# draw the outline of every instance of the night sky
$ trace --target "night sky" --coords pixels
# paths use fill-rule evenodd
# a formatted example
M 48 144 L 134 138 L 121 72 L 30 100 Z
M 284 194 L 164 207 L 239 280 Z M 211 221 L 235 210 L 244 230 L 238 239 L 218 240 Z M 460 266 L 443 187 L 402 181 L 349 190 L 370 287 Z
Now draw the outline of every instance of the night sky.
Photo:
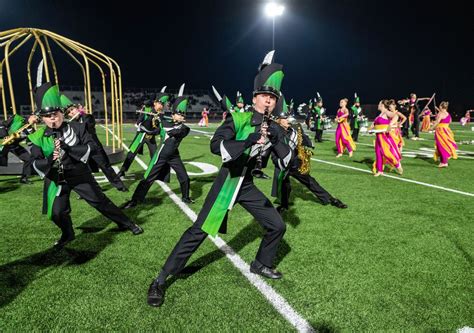
M 284 15 L 276 19 L 276 61 L 284 65 L 285 76 L 282 89 L 288 99 L 293 97 L 299 104 L 320 92 L 329 108 L 336 108 L 340 97 L 352 98 L 354 91 L 358 92 L 363 103 L 375 103 L 382 98 L 403 98 L 413 91 L 422 97 L 437 92 L 437 101 L 449 100 L 452 105 L 465 108 L 474 106 L 474 33 L 473 13 L 466 9 L 467 1 L 444 1 L 442 6 L 430 1 L 364 1 L 332 0 L 296 1 L 286 0 Z M 237 90 L 241 90 L 249 103 L 257 67 L 272 44 L 272 21 L 263 15 L 263 1 L 154 1 L 153 5 L 130 0 L 127 6 L 81 1 L 67 3 L 63 1 L 12 1 L 0 0 L 0 30 L 22 27 L 34 27 L 50 30 L 97 49 L 117 60 L 123 69 L 123 87 L 160 87 L 164 85 L 175 89 L 184 81 L 189 88 L 208 89 L 213 83 L 222 94 L 227 94 L 233 99 Z M 65 66 L 60 75 L 63 84 L 82 85 L 82 74 Z

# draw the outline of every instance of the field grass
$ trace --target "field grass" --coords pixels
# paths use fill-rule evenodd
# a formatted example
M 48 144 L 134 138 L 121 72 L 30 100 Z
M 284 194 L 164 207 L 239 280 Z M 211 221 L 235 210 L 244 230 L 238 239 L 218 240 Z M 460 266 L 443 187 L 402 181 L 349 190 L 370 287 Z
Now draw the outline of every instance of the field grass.
M 464 326 L 474 327 L 473 285 L 474 225 L 474 145 L 460 145 L 460 159 L 450 162 L 449 168 L 440 170 L 426 152 L 434 146 L 433 134 L 423 134 L 424 141 L 408 141 L 405 152 L 412 155 L 403 159 L 404 178 L 463 192 L 457 193 L 386 177 L 375 178 L 369 174 L 374 156 L 371 136 L 362 136 L 353 158 L 335 158 L 333 133 L 327 132 L 323 143 L 317 144 L 314 158 L 339 165 L 313 161 L 311 173 L 329 192 L 350 206 L 345 210 L 320 205 L 309 191 L 293 182 L 292 207 L 283 217 L 288 227 L 277 258 L 278 269 L 285 274 L 281 281 L 267 281 L 300 314 L 318 331 L 453 331 Z M 172 281 L 164 307 L 157 309 L 146 306 L 146 291 L 179 237 L 192 222 L 157 184 L 153 186 L 144 205 L 125 212 L 146 230 L 141 236 L 115 232 L 115 226 L 74 195 L 70 196 L 77 239 L 59 254 L 49 250 L 60 231 L 40 213 L 42 182 L 37 176 L 31 186 L 19 186 L 17 177 L 1 176 L 0 181 L 0 218 L 3 230 L 0 248 L 0 331 L 56 330 L 225 331 L 290 331 L 294 329 L 243 276 L 210 241 L 206 241 L 191 259 L 186 273 Z M 221 236 L 247 263 L 253 260 L 263 232 L 244 209 L 236 205 L 230 216 L 228 234 Z M 182 143 L 180 150 L 183 160 L 220 165 L 220 158 L 209 153 L 209 135 L 193 131 Z M 122 194 L 103 182 L 107 195 L 118 205 L 129 199 L 144 171 L 135 161 L 125 181 L 131 192 Z M 191 176 L 191 196 L 197 200 L 190 208 L 197 213 L 202 205 L 215 175 Z M 456 140 L 474 140 L 474 132 L 454 125 Z M 129 144 L 134 134 L 132 126 L 125 127 L 125 144 Z M 271 181 L 258 181 L 257 185 L 266 193 L 270 193 Z M 173 175 L 170 187 L 180 197 L 179 184 Z M 208 129 L 194 128 L 212 134 L 215 124 Z M 150 157 L 146 154 L 140 157 L 147 163 Z M 199 172 L 196 167 L 188 165 L 190 171 Z

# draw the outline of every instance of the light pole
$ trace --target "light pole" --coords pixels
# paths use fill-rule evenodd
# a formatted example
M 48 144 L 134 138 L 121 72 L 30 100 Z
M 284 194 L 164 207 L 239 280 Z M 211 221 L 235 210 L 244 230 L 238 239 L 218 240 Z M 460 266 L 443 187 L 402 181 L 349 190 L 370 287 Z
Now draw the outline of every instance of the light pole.
M 275 47 L 275 20 L 276 16 L 280 16 L 282 15 L 284 10 L 284 6 L 280 4 L 274 2 L 270 2 L 265 5 L 265 15 L 272 18 L 272 48 L 274 51 Z

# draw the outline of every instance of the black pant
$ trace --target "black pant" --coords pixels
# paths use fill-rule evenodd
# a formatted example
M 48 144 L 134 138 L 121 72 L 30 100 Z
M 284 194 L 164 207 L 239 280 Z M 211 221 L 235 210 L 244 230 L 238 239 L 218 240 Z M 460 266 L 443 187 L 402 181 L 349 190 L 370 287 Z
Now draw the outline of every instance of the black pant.
M 329 203 L 332 197 L 313 177 L 309 174 L 302 174 L 296 170 L 291 170 L 288 175 L 283 182 L 282 186 L 282 190 L 281 207 L 288 209 L 289 200 L 291 189 L 290 176 L 294 178 L 304 185 L 324 204 Z
M 62 184 L 59 196 L 55 197 L 52 209 L 52 221 L 62 230 L 63 236 L 73 235 L 72 220 L 70 216 L 71 211 L 70 200 L 70 196 L 71 190 L 73 190 L 90 205 L 100 212 L 100 213 L 120 226 L 131 226 L 133 223 L 102 191 L 100 187 L 91 174 L 83 177 L 83 182 L 77 183 L 70 183 Z
M 420 123 L 419 115 L 416 115 L 415 114 L 413 123 L 411 127 L 412 132 L 415 137 L 419 137 L 419 133 Z
M 122 166 L 120 170 L 122 172 L 127 172 L 133 161 L 135 157 L 138 153 L 143 151 L 143 146 L 146 144 L 149 150 L 150 155 L 150 159 L 152 158 L 155 153 L 157 149 L 156 140 L 155 142 L 154 138 L 150 139 L 144 138 L 137 148 L 134 152 L 129 151 Z
M 277 252 L 278 246 L 285 232 L 286 227 L 281 217 L 271 203 L 259 189 L 250 181 L 244 181 L 235 201 L 246 209 L 265 230 L 265 234 L 260 244 L 256 257 L 257 261 L 266 266 L 271 267 Z M 181 271 L 192 254 L 193 254 L 208 235 L 200 229 L 205 219 L 200 213 L 195 223 L 185 231 L 168 258 L 163 268 L 164 272 L 175 275 Z
M 408 139 L 409 139 L 409 122 L 408 120 L 404 122 L 402 129 L 402 136 Z
M 353 128 L 352 135 L 353 140 L 357 142 L 358 140 L 359 130 L 361 129 L 357 128 Z
M 31 176 L 31 167 L 32 163 L 30 159 L 30 153 L 22 146 L 18 144 L 13 144 L 11 145 L 4 146 L 2 150 L 0 159 L 1 161 L 0 165 L 4 166 L 8 166 L 8 156 L 9 152 L 10 152 L 19 158 L 23 162 L 22 173 L 22 177 Z
M 134 193 L 132 199 L 140 202 L 144 201 L 147 194 L 153 183 L 157 179 L 163 180 L 171 167 L 175 171 L 180 185 L 182 196 L 184 198 L 189 198 L 190 181 L 184 165 L 178 152 L 168 157 L 160 156 L 155 164 L 152 168 L 147 178 L 141 180 Z
M 322 140 L 323 130 L 321 129 L 316 129 L 315 134 L 315 141 L 320 142 L 324 141 Z
M 109 181 L 113 186 L 119 189 L 126 187 L 121 180 L 117 176 L 117 174 L 110 164 L 110 161 L 105 151 L 101 145 L 98 148 L 97 153 L 92 156 L 92 159 L 97 165 L 101 170 Z

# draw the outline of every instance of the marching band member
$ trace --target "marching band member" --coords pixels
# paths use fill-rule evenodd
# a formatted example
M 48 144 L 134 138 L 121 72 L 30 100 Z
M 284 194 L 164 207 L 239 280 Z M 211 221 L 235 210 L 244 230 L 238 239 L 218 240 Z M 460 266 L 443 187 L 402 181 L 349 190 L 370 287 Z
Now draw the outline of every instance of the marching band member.
M 236 100 L 236 105 L 234 108 L 234 112 L 245 112 L 245 105 L 244 100 L 242 95 L 238 90 Z
M 325 119 L 325 109 L 323 106 L 323 100 L 319 92 L 317 92 L 317 96 L 316 105 L 314 108 L 314 112 L 315 132 L 315 141 L 320 142 L 324 141 L 322 139 L 324 127 L 324 123 L 323 122 Z
M 165 93 L 166 86 L 164 86 L 153 102 L 153 106 L 154 112 L 152 112 L 152 106 L 150 101 L 145 101 L 144 105 L 140 113 L 136 124 L 137 132 L 133 140 L 128 153 L 118 175 L 119 178 L 124 176 L 133 162 L 134 159 L 137 154 L 143 154 L 143 147 L 146 143 L 148 147 L 151 159 L 153 157 L 157 149 L 157 145 L 155 136 L 160 134 L 161 130 L 160 123 L 160 117 L 162 117 L 163 108 L 170 98 L 169 94 Z
M 8 166 L 8 154 L 11 152 L 20 159 L 23 163 L 22 171 L 20 179 L 20 183 L 25 184 L 30 184 L 31 182 L 27 179 L 31 174 L 31 157 L 29 152 L 21 144 L 33 130 L 31 126 L 39 121 L 37 115 L 31 115 L 28 117 L 23 117 L 17 114 L 15 114 L 9 118 L 4 122 L 0 120 L 0 139 L 3 139 L 0 143 L 0 166 Z
M 61 95 L 61 105 L 65 111 L 65 116 L 69 118 L 69 121 L 76 121 L 85 124 L 86 129 L 94 141 L 97 149 L 95 153 L 90 156 L 89 164 L 93 172 L 97 172 L 99 167 L 111 184 L 120 191 L 124 192 L 128 191 L 126 187 L 112 167 L 109 159 L 97 135 L 95 126 L 96 122 L 94 116 L 85 112 L 83 108 L 76 105 L 65 95 Z
M 345 149 L 347 149 L 349 153 L 349 157 L 352 157 L 353 151 L 357 148 L 351 136 L 350 127 L 347 121 L 349 114 L 347 107 L 348 100 L 349 99 L 345 98 L 340 100 L 340 108 L 337 112 L 336 121 L 337 123 L 336 136 L 337 158 L 341 157 Z
M 272 153 L 272 159 L 275 165 L 272 190 L 272 196 L 277 198 L 279 202 L 277 209 L 281 214 L 286 210 L 288 210 L 291 187 L 290 176 L 297 180 L 311 191 L 320 201 L 324 205 L 330 204 L 338 208 L 347 208 L 347 206 L 338 199 L 330 195 L 309 173 L 309 165 L 312 152 L 308 149 L 313 149 L 314 147 L 309 137 L 303 131 L 301 124 L 297 124 L 296 129 L 292 127 L 289 119 L 290 115 L 288 108 L 283 95 L 278 100 L 274 113 L 276 118 L 276 122 L 283 128 L 284 138 L 292 151 L 292 158 L 287 169 L 280 169 L 278 156 Z
M 182 196 L 182 201 L 186 203 L 191 203 L 195 202 L 190 198 L 190 180 L 180 156 L 179 150 L 179 146 L 182 141 L 190 132 L 190 128 L 184 124 L 185 116 L 188 103 L 188 99 L 181 94 L 183 94 L 184 84 L 183 84 L 177 97 L 172 106 L 172 122 L 168 121 L 162 116 L 162 130 L 160 134 L 162 142 L 159 150 L 154 154 L 142 179 L 133 194 L 132 199 L 121 206 L 126 209 L 134 207 L 143 202 L 148 192 L 155 180 L 159 180 L 168 182 L 170 177 L 170 167 L 175 171 L 180 185 Z
M 355 143 L 356 141 L 357 143 L 360 127 L 360 119 L 362 115 L 362 109 L 360 105 L 360 97 L 355 92 L 355 98 L 353 106 L 351 108 L 351 121 L 350 125 L 352 129 L 352 137 Z
M 170 275 L 176 275 L 183 269 L 191 255 L 195 252 L 209 234 L 214 236 L 219 232 L 225 232 L 227 216 L 230 209 L 237 203 L 246 209 L 265 230 L 264 235 L 255 259 L 251 264 L 250 271 L 268 278 L 277 279 L 282 277 L 281 273 L 272 268 L 279 244 L 283 237 L 286 227 L 280 215 L 268 199 L 253 183 L 253 176 L 263 177 L 263 171 L 271 151 L 275 152 L 279 158 L 282 168 L 286 167 L 291 158 L 290 148 L 284 143 L 281 127 L 269 119 L 280 93 L 280 88 L 283 77 L 282 65 L 272 62 L 272 51 L 265 58 L 254 81 L 253 104 L 251 111 L 241 113 L 235 112 L 228 115 L 225 121 L 216 131 L 211 141 L 211 151 L 222 157 L 223 164 L 208 194 L 203 207 L 193 225 L 185 231 L 166 261 L 158 277 L 151 284 L 148 291 L 147 303 L 152 306 L 161 306 L 164 301 L 166 278 Z
M 95 142 L 86 129 L 86 125 L 78 122 L 65 123 L 63 114 L 58 86 L 48 82 L 38 87 L 35 94 L 36 104 L 39 109 L 39 114 L 46 125 L 27 137 L 33 143 L 31 151 L 33 167 L 40 176 L 45 179 L 43 211 L 63 231 L 60 238 L 53 246 L 60 249 L 75 238 L 71 217 L 70 194 L 72 190 L 79 194 L 86 202 L 119 226 L 120 230 L 129 230 L 135 235 L 142 233 L 142 229 L 131 221 L 102 191 L 92 174 L 87 163 L 90 157 L 96 150 Z

